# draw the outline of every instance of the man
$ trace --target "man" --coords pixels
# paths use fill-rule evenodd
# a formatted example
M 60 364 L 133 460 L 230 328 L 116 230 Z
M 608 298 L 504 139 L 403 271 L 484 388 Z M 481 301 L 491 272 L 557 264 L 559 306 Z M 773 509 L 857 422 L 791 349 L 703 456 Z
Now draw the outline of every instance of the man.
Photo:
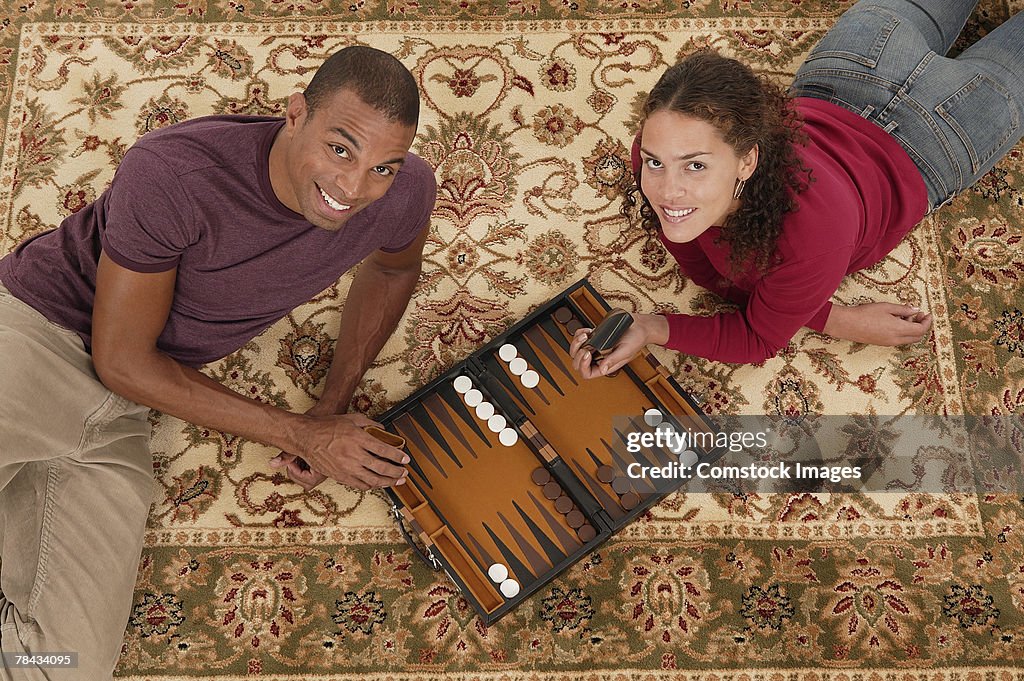
M 413 76 L 391 55 L 366 47 L 349 47 L 331 56 L 316 73 L 305 91 L 290 96 L 285 119 L 220 116 L 196 119 L 147 134 L 127 152 L 109 188 L 95 202 L 0 261 L 0 358 L 5 376 L 0 389 L 0 645 L 5 653 L 78 653 L 78 669 L 0 669 L 0 679 L 110 679 L 128 617 L 152 486 L 148 408 L 279 448 L 284 454 L 272 462 L 307 490 L 327 477 L 360 489 L 405 483 L 404 453 L 371 437 L 362 429 L 374 422 L 360 414 L 344 414 L 363 374 L 399 321 L 417 281 L 436 187 L 430 166 L 409 152 L 420 110 Z M 195 369 L 229 354 L 362 261 L 342 314 L 335 355 L 319 404 L 306 414 L 295 414 L 242 397 Z

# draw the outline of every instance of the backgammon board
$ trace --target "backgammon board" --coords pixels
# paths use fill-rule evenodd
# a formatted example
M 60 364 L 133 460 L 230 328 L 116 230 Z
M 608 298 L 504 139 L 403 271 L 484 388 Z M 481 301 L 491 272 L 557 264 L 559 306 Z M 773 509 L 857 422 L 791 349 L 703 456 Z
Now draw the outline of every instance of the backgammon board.
M 494 622 L 683 483 L 677 478 L 628 477 L 629 463 L 662 467 L 680 459 L 678 454 L 657 446 L 630 453 L 624 446 L 629 432 L 650 432 L 654 427 L 710 433 L 718 432 L 693 400 L 646 349 L 615 375 L 583 381 L 572 367 L 568 351 L 573 333 L 580 327 L 596 327 L 610 307 L 585 279 L 536 309 L 529 316 L 377 419 L 410 456 L 408 482 L 387 490 L 396 518 L 413 547 L 436 569 L 443 568 L 488 625 Z M 721 451 L 686 451 L 704 462 L 717 459 Z

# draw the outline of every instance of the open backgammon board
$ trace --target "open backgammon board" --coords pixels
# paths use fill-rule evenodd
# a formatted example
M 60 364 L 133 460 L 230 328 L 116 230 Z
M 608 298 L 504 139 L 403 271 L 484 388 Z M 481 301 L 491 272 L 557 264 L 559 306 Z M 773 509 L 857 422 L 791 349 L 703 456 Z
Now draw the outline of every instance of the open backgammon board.
M 596 327 L 609 307 L 586 280 L 577 283 L 378 419 L 410 456 L 408 483 L 387 490 L 404 535 L 434 569 L 444 569 L 487 624 L 494 622 L 683 483 L 683 479 L 628 477 L 629 463 L 660 467 L 679 460 L 677 453 L 653 446 L 630 454 L 624 446 L 629 431 L 650 432 L 654 426 L 713 433 L 717 430 L 653 355 L 645 350 L 615 375 L 584 381 L 573 369 L 568 352 L 572 335 L 579 327 Z M 704 461 L 719 457 L 720 451 L 686 452 Z

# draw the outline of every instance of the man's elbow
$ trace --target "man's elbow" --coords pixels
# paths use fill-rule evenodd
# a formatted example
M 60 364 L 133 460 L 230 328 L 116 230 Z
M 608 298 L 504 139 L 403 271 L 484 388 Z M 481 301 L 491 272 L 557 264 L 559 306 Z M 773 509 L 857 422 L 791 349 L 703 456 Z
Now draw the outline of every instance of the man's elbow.
M 113 344 L 94 338 L 92 349 L 92 359 L 94 368 L 99 379 L 105 387 L 117 394 L 138 401 L 138 390 L 140 383 L 138 373 L 143 363 L 136 354 L 117 347 Z
M 402 287 L 411 289 L 414 288 L 420 277 L 422 270 L 422 260 L 400 266 L 376 266 L 375 270 L 378 275 L 386 278 L 385 281 L 397 283 Z
M 383 267 L 380 271 L 385 274 L 398 277 L 412 279 L 418 279 L 422 270 L 423 262 L 421 258 L 416 260 L 406 263 L 401 266 Z
M 124 371 L 117 359 L 117 354 L 104 351 L 102 345 L 94 343 L 92 350 L 92 359 L 95 372 L 103 385 L 113 392 L 120 394 L 119 388 L 125 383 Z

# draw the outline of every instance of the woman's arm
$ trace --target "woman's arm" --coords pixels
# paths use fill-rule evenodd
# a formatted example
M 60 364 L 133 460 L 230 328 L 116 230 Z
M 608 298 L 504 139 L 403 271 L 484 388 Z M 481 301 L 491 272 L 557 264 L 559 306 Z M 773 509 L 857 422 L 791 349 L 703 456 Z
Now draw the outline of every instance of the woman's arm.
M 921 312 L 919 308 L 898 304 L 877 302 L 853 306 L 833 305 L 823 330 L 827 334 L 836 338 L 862 343 L 886 346 L 896 346 L 919 341 L 928 331 L 932 322 L 932 315 Z
M 619 345 L 592 369 L 583 349 L 588 329 L 578 332 L 570 349 L 575 364 L 583 377 L 607 374 L 620 368 L 647 344 L 661 345 L 687 354 L 730 363 L 757 363 L 773 356 L 804 326 L 816 316 L 839 286 L 849 262 L 849 253 L 842 248 L 813 257 L 791 261 L 773 269 L 757 283 L 743 308 L 734 312 L 703 316 L 682 314 L 660 315 L 634 315 L 636 321 Z

